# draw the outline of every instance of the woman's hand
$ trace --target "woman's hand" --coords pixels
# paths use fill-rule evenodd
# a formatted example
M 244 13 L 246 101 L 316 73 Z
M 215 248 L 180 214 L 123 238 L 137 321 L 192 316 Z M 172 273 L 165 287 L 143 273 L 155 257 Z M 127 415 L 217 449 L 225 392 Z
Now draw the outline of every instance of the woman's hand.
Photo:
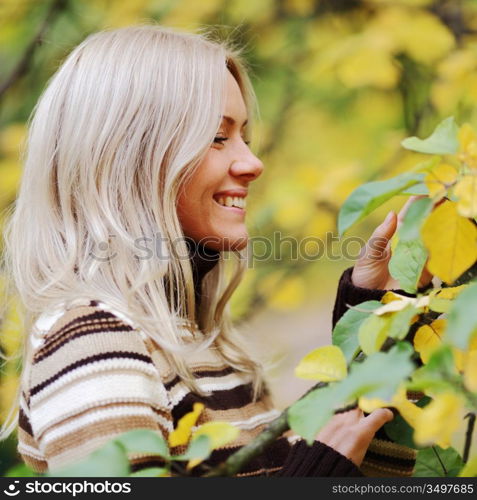
M 361 254 L 353 269 L 351 276 L 351 280 L 354 285 L 364 288 L 373 289 L 400 289 L 399 282 L 390 276 L 388 265 L 391 257 L 390 244 L 390 240 L 402 223 L 405 214 L 411 203 L 418 199 L 423 197 L 423 195 L 411 196 L 397 215 L 392 211 L 390 211 L 383 223 L 377 227 L 363 249 Z M 425 266 L 418 284 L 419 288 L 428 285 L 432 279 L 432 275 Z
M 362 462 L 370 443 L 376 432 L 380 427 L 394 418 L 394 414 L 391 410 L 384 408 L 377 409 L 365 417 L 361 409 L 357 408 L 346 412 L 335 414 L 328 423 L 316 436 L 317 440 L 329 446 L 348 458 L 359 468 Z

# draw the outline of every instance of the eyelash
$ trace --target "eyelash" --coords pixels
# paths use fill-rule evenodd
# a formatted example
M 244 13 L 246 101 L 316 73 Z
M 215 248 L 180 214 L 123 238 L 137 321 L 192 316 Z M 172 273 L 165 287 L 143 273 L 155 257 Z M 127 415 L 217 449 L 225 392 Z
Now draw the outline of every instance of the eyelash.
M 214 139 L 214 143 L 217 143 L 222 144 L 230 138 L 219 137 L 215 137 Z M 247 146 L 250 145 L 250 141 L 244 141 Z

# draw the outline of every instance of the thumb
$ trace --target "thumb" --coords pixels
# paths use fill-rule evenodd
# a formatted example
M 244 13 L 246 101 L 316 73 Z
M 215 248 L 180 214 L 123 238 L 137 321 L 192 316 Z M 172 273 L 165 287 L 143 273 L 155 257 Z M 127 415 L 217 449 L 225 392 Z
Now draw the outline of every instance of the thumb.
M 387 408 L 380 408 L 375 410 L 369 415 L 364 418 L 363 423 L 366 427 L 368 431 L 374 434 L 376 431 L 386 423 L 393 420 L 394 416 L 393 412 Z

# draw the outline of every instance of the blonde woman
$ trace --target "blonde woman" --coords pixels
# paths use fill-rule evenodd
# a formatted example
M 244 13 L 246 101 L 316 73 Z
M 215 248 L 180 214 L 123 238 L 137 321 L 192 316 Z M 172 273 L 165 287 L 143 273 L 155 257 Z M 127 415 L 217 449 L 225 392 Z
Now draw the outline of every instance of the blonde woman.
M 16 204 L 6 231 L 6 263 L 25 313 L 23 368 L 18 399 L 18 451 L 24 461 L 39 473 L 79 461 L 117 435 L 134 428 L 150 428 L 167 438 L 179 420 L 197 401 L 206 405 L 197 425 L 213 419 L 228 421 L 242 429 L 237 440 L 213 453 L 206 465 L 213 466 L 258 435 L 279 413 L 272 405 L 259 363 L 250 356 L 230 320 L 228 302 L 245 272 L 247 239 L 245 198 L 265 167 L 248 147 L 255 103 L 252 87 L 238 52 L 203 35 L 182 33 L 157 26 L 140 26 L 95 33 L 74 49 L 48 84 L 35 109 L 30 125 L 23 177 Z M 359 468 L 376 431 L 393 416 L 389 409 L 380 409 L 365 417 L 359 409 L 335 416 L 316 438 L 313 447 L 287 432 L 241 471 L 240 475 L 329 476 L 364 475 Z M 132 471 L 162 463 L 159 456 L 130 455 Z M 226 257 L 235 257 L 236 269 L 229 280 L 225 272 Z M 3 439 L 15 428 L 16 420 L 3 428 Z

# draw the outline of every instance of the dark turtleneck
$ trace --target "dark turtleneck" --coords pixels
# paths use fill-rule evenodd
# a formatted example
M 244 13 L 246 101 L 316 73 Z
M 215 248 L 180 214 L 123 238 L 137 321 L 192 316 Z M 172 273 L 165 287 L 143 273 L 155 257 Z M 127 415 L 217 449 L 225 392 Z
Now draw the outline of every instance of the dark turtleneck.
M 201 297 L 201 289 L 202 281 L 206 274 L 216 266 L 220 258 L 220 251 L 215 250 L 205 246 L 201 243 L 196 241 L 189 237 L 186 237 L 186 242 L 188 249 L 192 267 L 193 274 L 196 305 L 197 309 L 200 305 Z

